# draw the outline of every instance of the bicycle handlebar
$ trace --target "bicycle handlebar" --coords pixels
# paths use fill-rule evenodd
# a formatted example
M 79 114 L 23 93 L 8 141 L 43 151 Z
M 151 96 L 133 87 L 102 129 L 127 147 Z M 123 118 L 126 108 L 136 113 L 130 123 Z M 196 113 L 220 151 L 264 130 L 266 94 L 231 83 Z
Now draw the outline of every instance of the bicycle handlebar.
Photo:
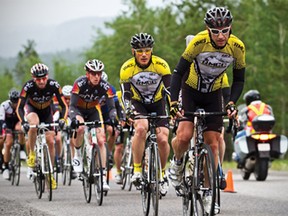
M 207 112 L 203 110 L 199 110 L 195 112 L 184 112 L 184 115 L 191 116 L 203 117 L 212 116 L 227 116 L 227 112 Z
M 30 128 L 41 128 L 54 127 L 58 127 L 59 125 L 59 123 L 41 123 L 37 125 L 29 125 Z
M 153 112 L 151 113 L 149 113 L 145 115 L 142 114 L 138 114 L 133 117 L 135 120 L 140 119 L 149 119 L 147 120 L 152 119 L 169 119 L 170 121 L 171 117 L 169 116 L 157 115 L 157 113 Z

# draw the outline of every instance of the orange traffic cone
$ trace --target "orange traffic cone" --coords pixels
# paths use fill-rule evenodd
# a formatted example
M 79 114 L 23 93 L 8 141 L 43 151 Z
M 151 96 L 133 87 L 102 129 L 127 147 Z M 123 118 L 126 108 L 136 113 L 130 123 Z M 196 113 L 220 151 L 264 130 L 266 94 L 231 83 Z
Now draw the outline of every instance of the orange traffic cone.
M 228 170 L 226 181 L 227 185 L 225 189 L 224 188 L 224 192 L 227 192 L 236 193 L 236 191 L 234 191 L 234 185 L 232 173 L 232 170 Z

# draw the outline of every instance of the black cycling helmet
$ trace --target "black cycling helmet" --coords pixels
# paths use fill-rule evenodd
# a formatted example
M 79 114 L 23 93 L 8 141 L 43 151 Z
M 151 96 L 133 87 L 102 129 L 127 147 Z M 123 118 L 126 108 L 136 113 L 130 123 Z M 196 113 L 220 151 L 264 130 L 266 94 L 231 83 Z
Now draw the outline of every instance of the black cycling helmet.
M 134 34 L 136 35 L 132 36 L 130 44 L 131 44 L 132 48 L 137 49 L 141 48 L 150 47 L 152 48 L 154 44 L 154 39 L 150 34 L 146 33 L 140 33 L 138 34 Z
M 244 94 L 243 98 L 245 101 L 247 106 L 252 102 L 256 100 L 260 100 L 261 99 L 260 94 L 258 90 L 250 90 Z
M 214 7 L 216 8 L 209 9 L 206 13 L 204 20 L 205 24 L 210 28 L 225 27 L 227 27 L 231 25 L 233 18 L 233 17 L 230 11 L 227 9 L 223 7 Z
M 102 61 L 95 59 L 91 60 L 88 60 L 85 65 L 84 67 L 85 71 L 92 72 L 102 72 L 104 69 L 104 63 Z
M 9 95 L 9 100 L 13 103 L 17 103 L 20 96 L 20 95 L 19 91 L 15 90 L 16 89 L 11 89 L 9 92 L 8 97 Z
M 47 75 L 49 71 L 49 69 L 46 65 L 41 63 L 36 63 L 38 64 L 33 65 L 31 69 L 31 73 L 33 77 L 42 77 Z

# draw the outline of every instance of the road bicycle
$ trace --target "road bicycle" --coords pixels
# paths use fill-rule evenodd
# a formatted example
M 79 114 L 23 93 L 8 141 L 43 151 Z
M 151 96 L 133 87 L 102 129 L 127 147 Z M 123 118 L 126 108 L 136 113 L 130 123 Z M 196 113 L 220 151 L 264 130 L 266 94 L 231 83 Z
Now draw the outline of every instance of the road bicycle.
M 128 132 L 124 145 L 123 153 L 121 161 L 121 165 L 122 175 L 121 173 L 122 182 L 121 189 L 124 190 L 127 184 L 128 190 L 129 191 L 131 191 L 132 187 L 131 176 L 132 178 L 133 172 L 133 164 L 132 145 L 132 139 L 134 132 L 132 123 L 129 127 L 130 128 L 124 128 L 123 127 L 122 132 Z
M 10 150 L 10 158 L 9 165 L 10 175 L 11 185 L 15 185 L 18 186 L 20 181 L 21 162 L 20 155 L 20 145 L 18 139 L 18 135 L 23 133 L 22 131 L 14 130 L 12 132 L 13 139 L 13 143 Z
M 72 181 L 72 157 L 70 145 L 70 140 L 74 131 L 69 127 L 66 126 L 62 131 L 61 135 L 62 137 L 62 157 L 61 155 L 62 161 L 62 184 L 70 186 Z
M 163 182 L 162 171 L 158 147 L 156 129 L 157 128 L 156 121 L 163 119 L 170 119 L 170 116 L 157 116 L 157 112 L 153 112 L 146 115 L 136 115 L 133 120 L 140 119 L 147 119 L 149 123 L 149 132 L 148 130 L 145 146 L 145 150 L 143 155 L 142 164 L 142 181 L 140 186 L 135 187 L 139 190 L 141 190 L 142 204 L 143 212 L 145 216 L 149 216 L 150 207 L 150 203 L 152 200 L 153 215 L 158 215 L 160 194 L 159 189 L 159 183 Z
M 85 128 L 84 139 L 84 145 L 82 154 L 83 156 L 83 172 L 79 175 L 82 180 L 84 194 L 86 202 L 90 203 L 92 195 L 92 185 L 94 185 L 94 189 L 96 196 L 97 204 L 101 207 L 103 200 L 103 193 L 104 195 L 103 186 L 103 171 L 101 158 L 100 149 L 98 145 L 97 134 L 97 130 L 96 126 L 102 125 L 102 121 L 93 121 L 80 123 L 79 122 L 79 126 L 82 125 L 88 126 Z
M 193 139 L 190 143 L 190 148 L 186 152 L 184 156 L 184 164 L 182 182 L 179 186 L 176 187 L 176 191 L 177 195 L 182 197 L 182 203 L 183 215 L 192 215 L 196 216 L 201 215 L 214 215 L 215 202 L 216 198 L 216 172 L 214 158 L 210 146 L 204 143 L 203 133 L 205 129 L 205 117 L 210 116 L 224 116 L 228 114 L 225 112 L 206 112 L 202 109 L 199 109 L 195 112 L 185 112 L 186 115 L 194 116 L 194 128 Z M 204 206 L 210 206 L 206 210 L 204 209 L 203 194 L 208 192 L 211 197 L 211 199 L 205 201 L 209 203 Z
M 30 128 L 37 128 L 37 135 L 35 147 L 36 157 L 35 166 L 33 169 L 33 176 L 34 174 L 33 180 L 35 187 L 36 193 L 38 198 L 41 199 L 42 195 L 42 194 L 45 190 L 45 184 L 47 190 L 48 196 L 48 200 L 51 201 L 52 199 L 52 185 L 51 178 L 53 175 L 53 168 L 49 150 L 48 145 L 46 141 L 46 137 L 45 132 L 50 131 L 49 127 L 59 127 L 58 123 L 51 123 L 47 124 L 43 123 L 38 124 L 40 125 L 30 125 Z

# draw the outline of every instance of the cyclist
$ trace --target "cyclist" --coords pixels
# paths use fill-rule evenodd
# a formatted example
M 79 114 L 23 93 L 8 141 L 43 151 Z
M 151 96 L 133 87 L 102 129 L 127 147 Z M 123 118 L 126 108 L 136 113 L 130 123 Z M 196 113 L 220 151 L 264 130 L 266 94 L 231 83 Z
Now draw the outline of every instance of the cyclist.
M 223 98 L 223 109 L 225 109 L 225 105 L 229 103 L 230 97 L 230 87 L 227 73 L 224 73 L 223 78 L 222 76 L 221 86 Z M 223 163 L 226 146 L 224 136 L 224 128 L 223 126 L 222 131 L 220 136 L 219 149 L 219 153 L 221 165 Z M 185 39 L 186 39 L 186 46 L 188 46 L 190 42 L 195 36 L 193 35 L 187 35 Z M 225 179 L 225 175 L 223 174 L 221 181 L 226 181 Z
M 95 59 L 92 60 L 88 60 L 85 65 L 84 68 L 86 72 L 86 76 L 81 76 L 75 81 L 73 86 L 69 110 L 69 117 L 72 119 L 71 124 L 71 128 L 77 128 L 77 135 L 76 139 L 72 139 L 73 144 L 75 148 L 75 154 L 72 162 L 75 172 L 79 173 L 83 171 L 83 162 L 81 152 L 81 146 L 83 142 L 84 134 L 84 126 L 78 127 L 79 122 L 81 123 L 85 121 L 96 121 L 98 120 L 103 121 L 100 104 L 102 96 L 106 96 L 106 102 L 109 108 L 109 117 L 112 122 L 116 122 L 117 115 L 113 98 L 114 96 L 111 86 L 105 81 L 100 78 L 104 69 L 104 65 L 102 61 Z M 104 128 L 103 124 L 95 126 L 97 127 L 97 134 L 98 144 L 100 149 L 103 169 L 103 190 L 107 192 L 110 188 L 106 180 L 106 171 L 105 167 L 106 161 L 106 150 L 104 145 L 106 141 Z
M 21 131 L 21 125 L 18 118 L 16 113 L 16 109 L 20 93 L 16 90 L 15 89 L 11 89 L 8 94 L 9 98 L 9 99 L 1 103 L 0 108 L 0 146 L 4 146 L 3 145 L 5 141 L 5 148 L 3 160 L 3 178 L 9 180 L 10 176 L 10 172 L 8 166 L 10 158 L 10 150 L 12 146 L 13 142 L 13 138 L 12 131 L 14 130 Z M 24 133 L 22 133 L 18 135 L 18 138 L 21 149 L 20 154 L 20 158 L 25 160 L 26 158 L 26 154 L 24 150 L 25 140 Z M 2 134 L 2 129 L 5 129 L 5 134 Z
M 132 36 L 130 44 L 131 44 L 133 57 L 125 62 L 122 66 L 120 72 L 120 79 L 121 89 L 124 100 L 124 104 L 126 112 L 126 118 L 129 118 L 132 111 L 145 115 L 150 112 L 157 112 L 158 115 L 166 115 L 166 94 L 169 94 L 171 74 L 170 68 L 167 62 L 158 56 L 153 55 L 152 50 L 153 52 L 154 39 L 149 33 L 141 33 Z M 141 182 L 142 176 L 141 162 L 145 146 L 146 135 L 148 130 L 148 121 L 144 119 L 139 120 L 135 120 L 134 123 L 135 132 L 132 143 L 133 158 L 134 164 L 134 173 L 132 177 L 132 182 L 137 185 Z M 162 174 L 165 180 L 165 184 L 161 184 L 161 193 L 166 194 L 168 185 L 166 176 L 164 176 L 166 163 L 170 152 L 170 147 L 168 143 L 169 127 L 169 120 L 159 120 L 157 123 L 157 142 L 159 146 L 159 151 L 162 168 L 163 166 Z
M 110 167 L 113 167 L 113 157 L 112 153 L 114 145 L 115 143 L 116 145 L 116 140 L 119 135 L 119 131 L 115 129 L 115 123 L 110 121 L 109 114 L 109 108 L 107 104 L 106 105 L 106 101 L 105 96 L 101 102 L 101 110 L 104 121 L 106 133 L 107 133 L 107 141 L 109 153 L 109 158 L 108 158 L 110 165 Z M 123 124 L 124 120 L 124 114 L 122 107 L 121 107 L 117 96 L 115 87 L 110 84 L 110 85 L 112 89 L 113 90 L 115 107 L 117 111 L 117 118 L 120 122 L 120 124 Z M 102 74 L 101 79 L 107 82 L 108 82 L 108 75 L 103 70 Z M 116 175 L 115 181 L 119 184 L 121 183 L 121 175 L 120 178 Z
M 17 108 L 17 115 L 21 121 L 23 130 L 28 134 L 29 153 L 27 163 L 28 167 L 33 168 L 35 165 L 35 161 L 36 155 L 34 149 L 35 144 L 37 135 L 37 128 L 32 128 L 30 129 L 29 125 L 37 125 L 43 122 L 46 123 L 53 123 L 53 115 L 52 108 L 51 104 L 53 99 L 53 95 L 55 95 L 62 109 L 60 116 L 59 124 L 60 128 L 64 127 L 67 116 L 68 111 L 66 103 L 63 96 L 61 87 L 57 81 L 49 78 L 48 79 L 49 69 L 44 63 L 38 63 L 32 66 L 31 71 L 32 79 L 25 83 L 20 94 L 20 97 Z M 54 166 L 55 153 L 54 142 L 54 134 L 53 128 L 50 128 L 50 131 L 46 132 L 46 138 L 49 149 L 52 165 Z M 57 189 L 57 184 L 52 175 L 51 183 L 52 181 L 52 189 Z
M 182 103 L 184 112 L 184 116 L 189 119 L 186 121 L 180 121 L 177 131 L 177 135 L 172 139 L 172 147 L 174 152 L 174 156 L 169 171 L 169 176 L 172 181 L 172 185 L 176 187 L 181 184 L 183 168 L 183 155 L 188 148 L 190 140 L 193 136 L 193 117 L 189 116 L 185 116 L 185 111 L 195 112 L 198 107 L 202 107 L 205 111 L 218 112 L 222 112 L 222 101 L 221 80 L 229 65 L 233 65 L 233 80 L 231 88 L 231 96 L 226 108 L 229 119 L 237 114 L 237 110 L 235 105 L 243 89 L 245 68 L 245 48 L 243 42 L 231 33 L 232 15 L 230 11 L 223 7 L 215 7 L 207 11 L 204 20 L 206 25 L 206 29 L 195 36 L 189 44 L 182 55 L 172 75 L 171 88 L 171 105 L 170 114 L 175 117 L 183 117 L 179 111 L 178 106 L 178 101 L 180 87 L 182 91 Z M 206 143 L 210 145 L 213 153 L 216 167 L 218 166 L 218 148 L 223 122 L 222 117 L 215 116 L 206 118 L 206 129 L 204 133 L 204 139 Z M 210 211 L 208 203 L 211 198 L 211 191 L 207 190 L 203 195 L 203 199 L 204 207 L 206 212 Z M 187 128 L 192 128 L 191 130 L 187 130 Z M 189 73 L 184 73 L 188 71 L 189 69 Z

